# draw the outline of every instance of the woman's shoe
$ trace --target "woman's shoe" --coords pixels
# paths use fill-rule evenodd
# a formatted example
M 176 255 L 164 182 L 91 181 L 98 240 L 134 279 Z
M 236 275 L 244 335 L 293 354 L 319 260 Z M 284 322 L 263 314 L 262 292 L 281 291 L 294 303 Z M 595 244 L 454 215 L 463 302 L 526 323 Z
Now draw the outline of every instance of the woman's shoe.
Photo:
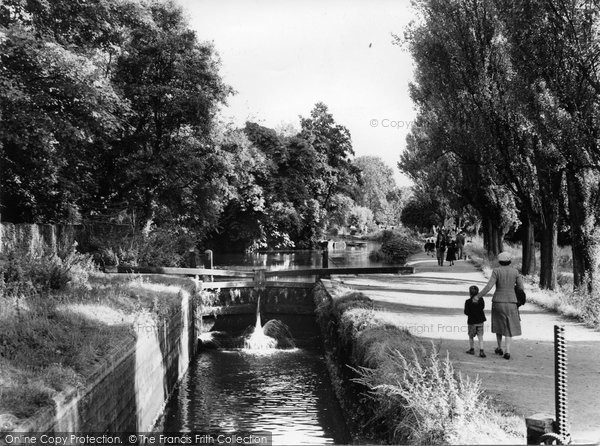
M 474 355 L 474 350 L 475 349 L 471 348 L 467 351 L 465 352 L 468 354 Z
M 503 355 L 504 359 L 505 359 L 509 360 L 510 358 L 510 353 L 506 353 Z
M 503 355 L 503 350 L 501 348 L 497 347 L 495 350 L 495 354 L 502 355 Z
M 486 355 L 484 351 L 482 350 L 480 350 L 479 356 L 482 358 L 486 358 Z

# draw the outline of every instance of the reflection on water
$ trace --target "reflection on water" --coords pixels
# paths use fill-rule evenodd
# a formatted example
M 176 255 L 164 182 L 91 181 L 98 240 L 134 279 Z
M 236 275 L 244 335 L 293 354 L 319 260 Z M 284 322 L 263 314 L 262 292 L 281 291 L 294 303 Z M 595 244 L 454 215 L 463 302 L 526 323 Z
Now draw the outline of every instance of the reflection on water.
M 235 254 L 228 254 L 214 253 L 214 265 L 218 268 L 223 268 L 235 266 L 258 267 L 272 269 L 289 269 L 318 268 L 322 267 L 322 250 L 301 250 L 299 251 Z M 372 252 L 380 248 L 380 242 L 362 241 L 356 246 L 349 246 L 345 249 L 328 251 L 329 267 L 370 267 L 387 265 L 382 262 L 373 261 L 369 257 Z
M 167 406 L 161 427 L 164 432 L 186 431 L 207 432 L 273 432 L 273 444 L 305 444 L 348 443 L 350 439 L 342 414 L 334 395 L 322 356 L 318 353 L 302 349 L 276 350 L 270 355 L 249 353 L 243 350 L 222 350 L 208 351 L 198 356 Z

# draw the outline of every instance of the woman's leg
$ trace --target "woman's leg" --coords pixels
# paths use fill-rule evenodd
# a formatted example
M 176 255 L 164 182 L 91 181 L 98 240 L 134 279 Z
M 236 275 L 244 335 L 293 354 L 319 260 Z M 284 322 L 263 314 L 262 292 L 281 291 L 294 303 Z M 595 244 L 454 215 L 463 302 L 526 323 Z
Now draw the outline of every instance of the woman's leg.
M 512 339 L 512 337 L 510 336 L 505 336 L 505 353 L 511 354 L 510 353 L 510 347 Z
M 501 348 L 502 335 L 500 334 L 496 334 L 497 344 L 498 348 L 501 349 L 502 347 Z

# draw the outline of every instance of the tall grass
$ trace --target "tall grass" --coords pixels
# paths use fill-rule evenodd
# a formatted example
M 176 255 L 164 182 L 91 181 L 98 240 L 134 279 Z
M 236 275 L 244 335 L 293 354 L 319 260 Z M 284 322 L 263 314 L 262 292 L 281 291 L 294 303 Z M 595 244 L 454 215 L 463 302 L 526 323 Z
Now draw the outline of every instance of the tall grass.
M 391 439 L 393 443 L 412 444 L 494 444 L 514 442 L 522 433 L 522 428 L 518 427 L 519 422 L 514 418 L 502 425 L 489 420 L 498 420 L 498 415 L 489 406 L 482 392 L 479 381 L 473 381 L 456 373 L 448 356 L 441 360 L 436 349 L 432 348 L 426 357 L 414 351 L 410 357 L 397 350 L 387 351 L 376 368 L 361 367 L 358 371 L 360 377 L 355 380 L 368 388 L 373 398 L 379 402 L 377 416 L 386 420 L 386 424 L 393 428 Z
M 553 312 L 582 321 L 591 328 L 600 330 L 600 295 L 591 295 L 582 290 L 575 290 L 573 286 L 572 259 L 570 246 L 558 247 L 558 272 L 557 277 L 558 289 L 554 291 L 539 289 L 539 279 L 540 252 L 536 249 L 536 270 L 531 274 L 525 277 L 527 296 L 527 300 L 536 304 L 541 307 Z M 497 260 L 489 258 L 483 244 L 481 237 L 476 237 L 465 246 L 465 251 L 473 263 L 480 268 L 486 277 L 491 276 L 491 270 L 498 265 Z M 512 254 L 512 264 L 521 271 L 522 263 L 522 249 L 520 244 L 505 243 L 504 249 Z M 594 288 L 600 291 L 600 284 Z

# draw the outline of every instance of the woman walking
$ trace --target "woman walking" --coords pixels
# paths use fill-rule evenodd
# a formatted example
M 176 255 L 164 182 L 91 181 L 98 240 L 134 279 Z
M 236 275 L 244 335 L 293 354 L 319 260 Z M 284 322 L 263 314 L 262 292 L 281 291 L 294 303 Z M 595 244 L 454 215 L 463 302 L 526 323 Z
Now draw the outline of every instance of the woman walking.
M 443 266 L 444 259 L 444 255 L 446 250 L 447 241 L 442 229 L 438 232 L 435 244 L 437 261 L 439 266 Z
M 495 353 L 501 355 L 506 359 L 510 359 L 510 352 L 512 337 L 521 335 L 521 329 L 520 318 L 517 305 L 517 298 L 515 292 L 515 285 L 523 290 L 523 283 L 522 278 L 516 269 L 510 265 L 512 260 L 511 255 L 507 252 L 503 252 L 498 255 L 499 267 L 493 269 L 492 274 L 487 284 L 478 294 L 478 298 L 482 298 L 486 294 L 495 286 L 496 288 L 492 300 L 492 332 L 496 334 L 497 346 Z M 502 347 L 502 337 L 505 336 L 505 347 L 503 351 Z

